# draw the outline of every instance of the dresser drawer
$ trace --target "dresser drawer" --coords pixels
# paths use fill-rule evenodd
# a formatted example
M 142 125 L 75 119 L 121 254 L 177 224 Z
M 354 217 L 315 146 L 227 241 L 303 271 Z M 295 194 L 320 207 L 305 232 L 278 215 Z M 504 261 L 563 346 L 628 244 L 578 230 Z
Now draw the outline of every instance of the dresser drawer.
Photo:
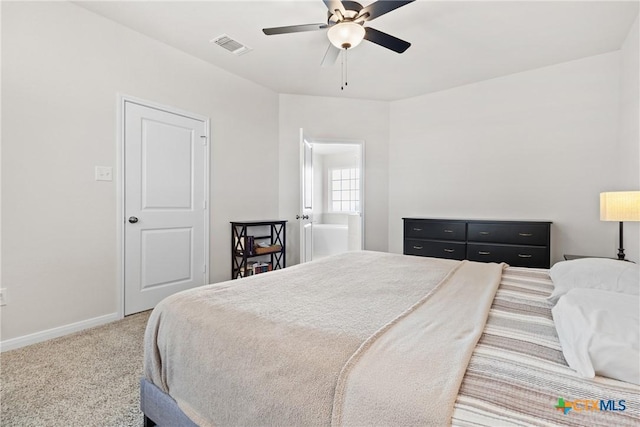
M 517 223 L 513 224 L 497 223 L 485 223 L 480 222 L 476 223 L 469 223 L 468 227 L 467 240 L 477 242 L 484 242 L 501 243 L 523 245 L 539 245 L 543 246 L 548 244 L 549 232 L 549 225 L 538 223 Z
M 466 244 L 458 242 L 437 241 L 425 240 L 419 240 L 405 239 L 404 244 L 404 255 L 415 255 L 429 257 L 445 258 L 459 260 L 464 260 L 466 253 Z
M 466 258 L 471 261 L 490 262 L 505 262 L 511 266 L 522 267 L 549 268 L 549 248 L 545 246 L 496 245 L 488 244 L 468 243 Z
M 431 239 L 464 241 L 466 237 L 466 222 L 427 221 L 411 220 L 406 220 L 404 224 L 404 238 Z

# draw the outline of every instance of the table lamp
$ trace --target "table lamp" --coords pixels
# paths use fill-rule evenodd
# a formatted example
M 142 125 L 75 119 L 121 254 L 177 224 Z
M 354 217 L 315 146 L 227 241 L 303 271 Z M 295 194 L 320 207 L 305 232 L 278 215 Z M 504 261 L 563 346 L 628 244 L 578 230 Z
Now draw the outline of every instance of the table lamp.
M 619 221 L 619 236 L 620 242 L 617 256 L 619 260 L 625 260 L 623 244 L 623 221 L 640 221 L 640 191 L 624 191 L 622 192 L 606 192 L 600 193 L 600 219 L 603 221 Z

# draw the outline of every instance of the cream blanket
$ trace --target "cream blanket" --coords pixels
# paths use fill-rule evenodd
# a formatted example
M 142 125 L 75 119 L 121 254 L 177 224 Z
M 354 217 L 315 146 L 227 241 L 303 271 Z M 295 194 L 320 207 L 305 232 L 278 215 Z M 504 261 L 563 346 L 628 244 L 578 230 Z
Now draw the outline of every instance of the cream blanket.
M 145 376 L 175 399 L 182 410 L 198 425 L 277 425 L 302 426 L 338 424 L 357 425 L 439 424 L 450 419 L 453 403 L 469 357 L 481 330 L 501 273 L 502 266 L 370 252 L 352 252 L 266 274 L 199 288 L 177 294 L 160 303 L 150 317 L 145 339 Z

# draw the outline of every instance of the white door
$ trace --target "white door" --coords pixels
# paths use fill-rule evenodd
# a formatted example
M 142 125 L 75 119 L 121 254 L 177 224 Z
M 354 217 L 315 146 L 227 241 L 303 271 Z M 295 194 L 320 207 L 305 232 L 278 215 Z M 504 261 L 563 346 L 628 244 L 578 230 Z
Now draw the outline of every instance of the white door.
M 300 263 L 308 262 L 312 260 L 313 246 L 313 145 L 305 138 L 303 129 L 300 129 L 301 181 L 300 213 L 297 216 L 300 226 Z
M 127 315 L 152 308 L 164 298 L 178 291 L 207 284 L 208 256 L 208 199 L 207 182 L 208 172 L 207 121 L 125 100 L 124 105 L 124 269 L 124 314 Z

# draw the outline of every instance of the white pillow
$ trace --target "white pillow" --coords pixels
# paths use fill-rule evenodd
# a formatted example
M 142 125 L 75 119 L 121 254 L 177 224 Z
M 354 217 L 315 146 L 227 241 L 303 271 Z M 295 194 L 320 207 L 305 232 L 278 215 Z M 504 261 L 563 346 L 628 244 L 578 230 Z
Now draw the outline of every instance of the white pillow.
M 558 298 L 574 288 L 584 288 L 599 289 L 635 295 L 640 295 L 640 267 L 636 263 L 604 258 L 584 258 L 574 260 L 558 262 L 551 267 L 549 274 L 555 287 L 549 298 L 553 303 L 557 302 Z
M 581 376 L 587 378 L 593 378 L 596 374 L 640 385 L 640 297 L 625 294 L 594 289 L 573 289 L 560 298 L 558 302 L 552 310 L 554 321 L 564 356 L 569 366 Z

